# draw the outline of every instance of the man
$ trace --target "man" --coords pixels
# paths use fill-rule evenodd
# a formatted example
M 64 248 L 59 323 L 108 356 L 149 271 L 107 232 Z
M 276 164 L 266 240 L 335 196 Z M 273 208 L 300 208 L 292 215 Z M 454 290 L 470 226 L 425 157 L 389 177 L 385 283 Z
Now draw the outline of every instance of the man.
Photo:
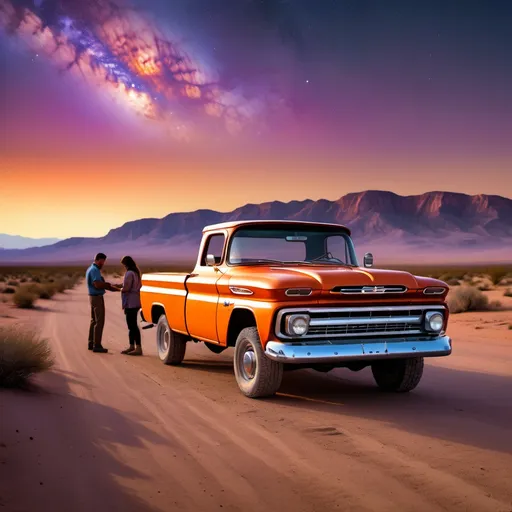
M 91 307 L 91 318 L 88 341 L 88 349 L 96 353 L 107 353 L 109 350 L 102 346 L 102 337 L 105 320 L 105 309 L 104 298 L 105 290 L 114 291 L 120 291 L 104 280 L 101 271 L 108 256 L 102 253 L 98 253 L 95 257 L 94 261 L 87 270 L 86 275 L 86 280 L 88 289 L 89 299 Z

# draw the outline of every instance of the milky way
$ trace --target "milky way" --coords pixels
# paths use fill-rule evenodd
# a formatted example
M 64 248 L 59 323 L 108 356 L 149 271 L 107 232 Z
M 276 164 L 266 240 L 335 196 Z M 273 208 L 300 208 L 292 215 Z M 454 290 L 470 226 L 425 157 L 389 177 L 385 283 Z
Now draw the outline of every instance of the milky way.
M 198 130 L 198 126 L 219 126 L 233 134 L 240 133 L 249 126 L 257 127 L 263 118 L 267 104 L 263 98 L 247 98 L 240 90 L 230 91 L 222 87 L 219 77 L 210 71 L 205 64 L 188 52 L 150 18 L 120 1 L 102 0 L 0 0 L 0 26 L 10 35 L 18 39 L 39 56 L 45 56 L 61 70 L 83 79 L 105 92 L 121 106 L 126 106 L 132 111 L 161 124 L 169 133 L 181 139 L 188 139 Z

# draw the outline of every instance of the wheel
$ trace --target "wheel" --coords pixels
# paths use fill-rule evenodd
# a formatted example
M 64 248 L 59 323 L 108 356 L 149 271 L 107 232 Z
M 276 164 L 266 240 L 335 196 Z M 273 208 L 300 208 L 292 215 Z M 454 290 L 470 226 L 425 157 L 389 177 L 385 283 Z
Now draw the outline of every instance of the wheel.
M 158 355 L 163 362 L 168 365 L 178 365 L 183 361 L 185 354 L 187 341 L 185 337 L 179 333 L 173 332 L 169 325 L 165 315 L 161 315 L 158 321 L 156 334 Z
M 415 388 L 419 383 L 423 375 L 424 361 L 423 357 L 415 357 L 417 358 L 397 359 L 386 361 L 379 361 L 372 364 L 372 373 L 377 384 L 383 391 L 402 392 L 408 392 Z
M 245 396 L 252 398 L 257 398 L 275 395 L 281 384 L 283 373 L 283 364 L 271 360 L 264 354 L 256 327 L 249 327 L 242 330 L 239 334 L 236 343 L 234 353 L 234 371 L 237 382 L 240 389 Z
M 211 351 L 216 354 L 220 354 L 221 353 L 225 350 L 227 349 L 227 347 L 213 344 L 214 343 L 210 343 L 204 342 L 205 346 Z

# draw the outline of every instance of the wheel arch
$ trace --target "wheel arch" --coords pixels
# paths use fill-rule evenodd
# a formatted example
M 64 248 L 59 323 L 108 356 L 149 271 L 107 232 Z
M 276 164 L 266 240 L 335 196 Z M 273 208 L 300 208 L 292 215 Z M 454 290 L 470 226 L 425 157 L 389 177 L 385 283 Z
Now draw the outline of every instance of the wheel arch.
M 238 336 L 242 329 L 249 327 L 255 327 L 259 332 L 255 313 L 251 308 L 244 306 L 235 306 L 230 316 L 227 332 L 227 347 L 234 347 Z
M 154 302 L 151 307 L 151 323 L 156 324 L 161 315 L 166 315 L 166 313 L 165 308 L 163 304 L 158 302 Z

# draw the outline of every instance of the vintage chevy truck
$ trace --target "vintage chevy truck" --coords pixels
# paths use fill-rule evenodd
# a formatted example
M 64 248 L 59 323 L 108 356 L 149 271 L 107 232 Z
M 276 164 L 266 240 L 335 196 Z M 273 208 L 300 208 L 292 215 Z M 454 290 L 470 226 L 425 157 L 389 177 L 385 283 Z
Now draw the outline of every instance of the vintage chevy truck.
M 414 276 L 407 272 L 373 269 L 373 255 L 367 252 L 362 268 L 358 263 L 349 228 L 335 224 L 294 221 L 239 221 L 208 226 L 204 228 L 195 269 L 190 273 L 147 273 L 142 276 L 141 303 L 141 319 L 156 327 L 156 338 L 159 357 L 165 364 L 176 365 L 183 361 L 188 341 L 202 342 L 216 354 L 234 346 L 234 373 L 241 392 L 251 398 L 269 396 L 278 392 L 285 369 L 310 368 L 325 372 L 338 367 L 358 371 L 370 365 L 376 384 L 384 391 L 408 392 L 417 386 L 423 374 L 424 357 L 446 356 L 452 353 L 452 343 L 446 332 L 449 313 L 445 300 L 449 288 L 444 282 L 430 278 Z

